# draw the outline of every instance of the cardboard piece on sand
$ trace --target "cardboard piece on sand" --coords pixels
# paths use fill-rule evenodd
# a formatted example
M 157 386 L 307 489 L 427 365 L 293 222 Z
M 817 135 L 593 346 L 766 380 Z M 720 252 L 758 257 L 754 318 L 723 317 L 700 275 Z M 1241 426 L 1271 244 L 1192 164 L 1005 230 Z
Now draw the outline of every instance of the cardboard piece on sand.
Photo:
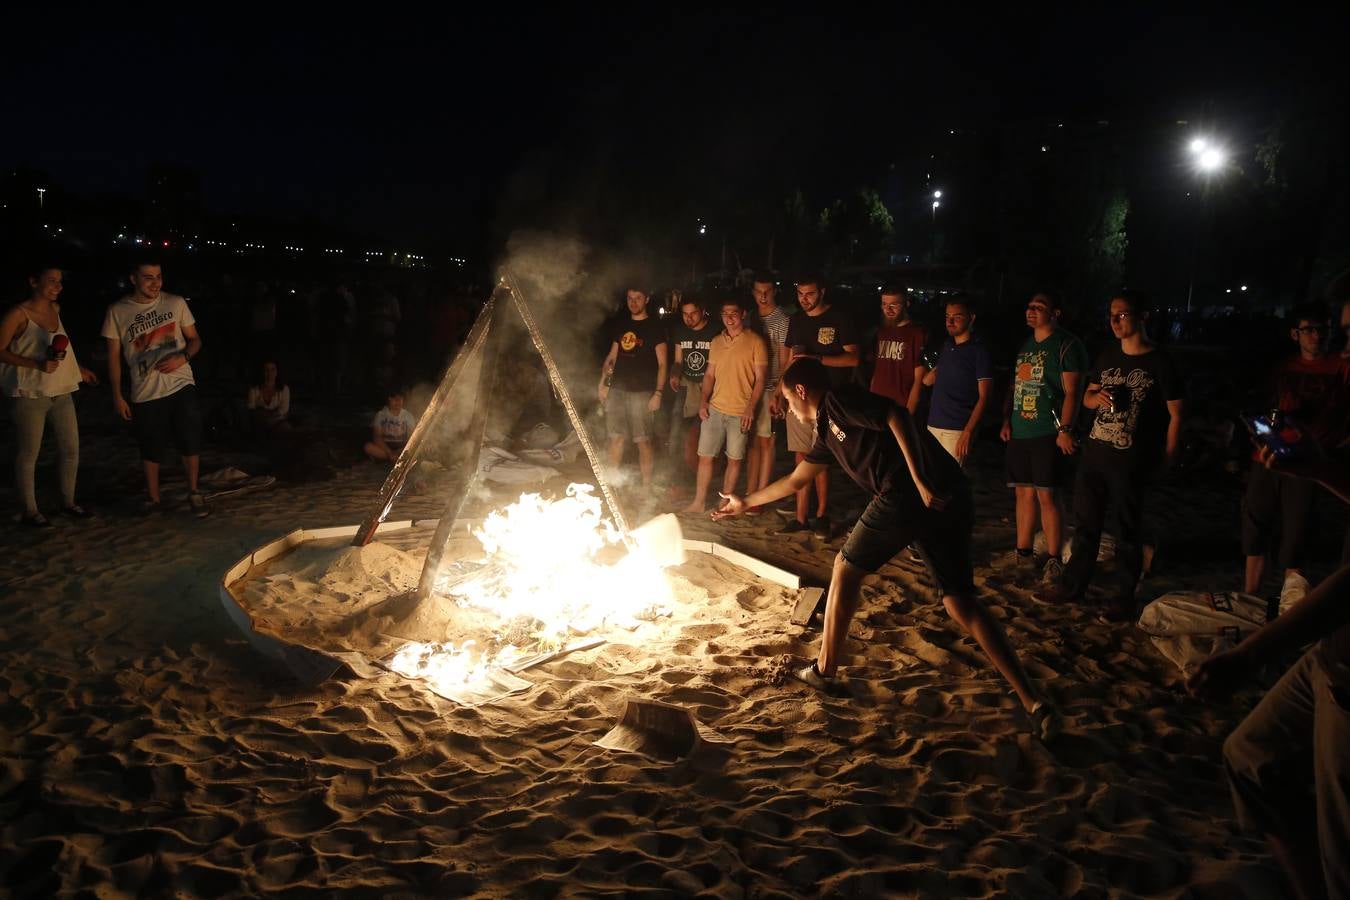
M 684 564 L 686 557 L 682 529 L 678 519 L 674 514 L 667 513 L 655 517 L 642 525 L 630 531 L 636 550 L 647 557 L 658 566 L 663 567 Z
M 822 601 L 824 594 L 822 588 L 813 587 L 799 590 L 798 597 L 790 617 L 790 622 L 795 625 L 804 625 L 808 624 Z
M 702 733 L 690 709 L 662 702 L 628 698 L 619 724 L 594 743 L 602 748 L 638 753 L 663 762 L 673 762 L 689 756 L 703 743 L 717 744 L 728 743 L 723 739 L 708 736 Z

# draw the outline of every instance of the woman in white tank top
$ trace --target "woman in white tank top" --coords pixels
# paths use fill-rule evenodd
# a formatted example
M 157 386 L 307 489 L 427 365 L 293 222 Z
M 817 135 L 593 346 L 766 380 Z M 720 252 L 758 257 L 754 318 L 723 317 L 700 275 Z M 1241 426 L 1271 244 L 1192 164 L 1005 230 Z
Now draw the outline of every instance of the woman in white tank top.
M 78 428 L 72 396 L 82 383 L 97 384 L 95 373 L 79 365 L 60 318 L 59 296 L 63 288 L 63 272 L 57 267 L 43 267 L 29 275 L 29 298 L 9 309 L 0 320 L 0 389 L 9 398 L 17 434 L 14 471 L 17 491 L 23 507 L 20 521 L 32 527 L 51 527 L 51 522 L 37 509 L 34 476 L 46 422 L 50 420 L 57 435 L 63 515 L 83 519 L 90 514 L 75 501 L 75 484 L 79 458 Z

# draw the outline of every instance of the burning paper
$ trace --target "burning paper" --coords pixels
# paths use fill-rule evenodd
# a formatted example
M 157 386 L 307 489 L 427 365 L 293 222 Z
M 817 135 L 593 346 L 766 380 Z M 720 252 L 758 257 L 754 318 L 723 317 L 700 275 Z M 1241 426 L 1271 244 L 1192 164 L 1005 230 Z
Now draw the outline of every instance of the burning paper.
M 662 567 L 682 560 L 682 552 L 673 555 L 664 544 L 682 545 L 677 525 L 663 522 L 630 552 L 613 523 L 602 516 L 601 504 L 591 485 L 571 484 L 563 498 L 549 500 L 536 493 L 523 493 L 518 501 L 490 515 L 474 533 L 485 552 L 481 560 L 451 564 L 436 580 L 436 593 L 452 598 L 458 606 L 486 613 L 496 623 L 493 633 L 480 643 L 469 639 L 459 644 L 407 644 L 388 663 L 395 672 L 426 680 L 437 693 L 447 696 L 470 685 L 484 685 L 500 677 L 513 678 L 506 670 L 523 658 L 565 648 L 572 637 L 612 628 L 635 630 L 640 624 L 669 614 L 674 595 Z

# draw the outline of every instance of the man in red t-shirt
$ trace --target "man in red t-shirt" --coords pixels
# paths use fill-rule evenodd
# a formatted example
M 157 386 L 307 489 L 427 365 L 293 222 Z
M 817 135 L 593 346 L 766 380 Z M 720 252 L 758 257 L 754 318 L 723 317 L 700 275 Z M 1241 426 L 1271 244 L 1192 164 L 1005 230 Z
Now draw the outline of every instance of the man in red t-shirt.
M 870 384 L 870 392 L 886 397 L 907 408 L 911 415 L 916 415 L 922 391 L 922 354 L 927 338 L 925 329 L 910 319 L 909 310 L 911 299 L 903 288 L 888 284 L 882 288 L 880 297 L 881 321 L 873 351 L 875 365 Z
M 1345 439 L 1350 411 L 1350 360 L 1327 352 L 1328 325 L 1324 309 L 1310 306 L 1294 310 L 1290 335 L 1298 347 L 1298 354 L 1281 363 L 1272 374 L 1268 397 L 1271 407 L 1287 413 L 1305 437 L 1325 452 L 1331 452 Z M 1273 551 L 1277 566 L 1285 572 L 1283 592 L 1308 590 L 1303 576 L 1304 558 L 1314 514 L 1316 487 L 1309 482 L 1273 472 L 1258 462 L 1253 463 L 1242 507 L 1242 543 L 1246 559 L 1244 592 L 1257 594 L 1264 574 L 1267 554 Z

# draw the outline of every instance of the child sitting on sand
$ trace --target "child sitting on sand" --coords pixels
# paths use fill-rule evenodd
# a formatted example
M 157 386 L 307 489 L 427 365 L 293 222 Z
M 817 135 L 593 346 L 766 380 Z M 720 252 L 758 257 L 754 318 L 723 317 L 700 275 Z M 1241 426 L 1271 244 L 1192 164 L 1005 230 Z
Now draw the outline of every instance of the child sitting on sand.
M 364 444 L 364 453 L 372 460 L 392 462 L 397 459 L 418 421 L 404 406 L 405 397 L 402 391 L 396 388 L 388 394 L 386 406 L 377 413 L 372 422 L 372 439 Z

